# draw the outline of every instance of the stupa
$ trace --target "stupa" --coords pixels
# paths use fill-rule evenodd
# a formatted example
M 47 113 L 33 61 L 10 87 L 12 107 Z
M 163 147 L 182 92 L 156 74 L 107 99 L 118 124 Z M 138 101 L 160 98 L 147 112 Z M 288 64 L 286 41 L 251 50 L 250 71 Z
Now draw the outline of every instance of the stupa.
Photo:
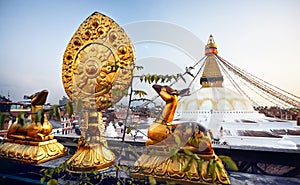
M 111 121 L 108 126 L 106 128 L 105 135 L 106 137 L 110 137 L 113 138 L 118 137 L 118 132 L 117 134 L 116 130 L 113 125 Z
M 296 133 L 297 131 L 298 135 L 288 136 L 300 145 L 300 130 L 296 126 L 296 122 L 267 117 L 255 110 L 247 95 L 243 95 L 228 88 L 223 85 L 224 78 L 223 77 L 222 70 L 224 72 L 223 60 L 218 54 L 217 46 L 211 34 L 205 49 L 205 53 L 206 57 L 202 74 L 200 80 L 201 87 L 191 92 L 189 96 L 184 96 L 179 100 L 175 115 L 174 120 L 187 121 L 195 121 L 201 123 L 209 129 L 211 130 L 213 137 L 219 139 L 220 133 L 226 141 L 227 144 L 234 145 L 248 145 L 270 147 L 278 147 L 280 143 L 279 140 L 285 135 L 289 135 L 290 132 Z M 286 130 L 286 132 L 281 131 Z

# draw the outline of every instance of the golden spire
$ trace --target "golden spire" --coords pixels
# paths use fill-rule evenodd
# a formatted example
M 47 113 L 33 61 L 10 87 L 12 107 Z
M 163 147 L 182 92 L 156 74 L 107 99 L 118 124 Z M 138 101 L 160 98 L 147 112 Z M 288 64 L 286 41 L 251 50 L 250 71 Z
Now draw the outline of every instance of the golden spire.
M 217 45 L 216 45 L 212 35 L 210 35 L 207 45 L 205 47 L 205 54 L 207 55 L 212 53 L 217 54 L 218 54 L 217 47 Z
M 222 87 L 223 79 L 223 75 L 222 77 L 221 71 L 217 62 L 216 54 L 218 53 L 217 49 L 217 45 L 215 43 L 212 35 L 210 35 L 208 42 L 205 48 L 205 53 L 207 56 L 206 60 L 205 61 L 205 65 L 200 82 L 203 88 L 204 87 Z

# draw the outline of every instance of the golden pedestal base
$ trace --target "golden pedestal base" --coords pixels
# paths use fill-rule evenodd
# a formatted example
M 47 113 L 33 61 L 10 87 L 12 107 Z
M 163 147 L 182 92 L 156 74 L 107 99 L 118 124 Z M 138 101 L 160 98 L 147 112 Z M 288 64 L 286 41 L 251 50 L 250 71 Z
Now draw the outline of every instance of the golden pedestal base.
M 179 151 L 177 157 L 170 157 L 168 153 L 161 151 L 156 151 L 152 154 L 143 154 L 136 162 L 134 168 L 131 172 L 132 177 L 137 178 L 143 178 L 146 176 L 152 176 L 158 180 L 167 181 L 173 181 L 177 183 L 184 184 L 212 184 L 210 183 L 219 184 L 230 184 L 230 182 L 226 170 L 225 170 L 221 160 L 214 154 L 210 155 L 195 154 L 201 159 L 197 161 L 193 160 L 190 164 L 190 168 L 185 169 L 190 159 L 183 151 Z M 215 162 L 214 174 L 210 173 L 208 165 L 212 165 L 212 161 L 216 161 Z
M 23 162 L 29 164 L 37 164 L 45 162 L 49 160 L 57 158 L 63 156 L 67 154 L 66 148 L 55 139 L 40 142 L 34 141 L 30 141 L 14 139 L 7 139 L 3 141 L 5 142 L 1 144 L 0 145 L 0 157 L 2 158 L 6 158 L 14 160 Z
M 77 151 L 76 152 L 67 162 L 69 164 L 68 167 L 69 170 L 74 172 L 98 170 L 104 170 L 113 165 L 114 163 L 115 157 L 114 153 L 99 143 L 100 144 L 91 144 L 83 146 L 79 146 Z
M 76 152 L 67 162 L 67 166 L 69 171 L 76 172 L 83 172 L 95 170 L 104 170 L 113 165 L 115 160 L 115 154 L 107 148 L 107 143 L 104 137 L 105 124 L 103 123 L 102 116 L 102 112 L 91 111 L 87 111 L 84 116 L 85 122 L 82 123 L 81 127 L 82 129 L 81 136 L 78 142 L 78 148 Z

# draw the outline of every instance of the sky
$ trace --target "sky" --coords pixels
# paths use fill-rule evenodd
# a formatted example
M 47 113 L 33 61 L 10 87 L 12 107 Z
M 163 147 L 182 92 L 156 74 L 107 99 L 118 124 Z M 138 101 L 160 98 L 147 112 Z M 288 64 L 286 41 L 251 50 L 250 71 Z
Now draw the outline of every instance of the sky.
M 268 82 L 299 96 L 300 92 L 300 1 L 296 0 L 247 0 L 243 1 L 235 0 L 220 1 L 184 0 L 128 0 L 124 1 L 92 0 L 0 0 L 0 70 L 0 94 L 5 96 L 9 93 L 13 101 L 22 100 L 25 94 L 32 94 L 43 89 L 49 89 L 48 102 L 57 104 L 59 99 L 66 95 L 63 87 L 61 75 L 63 54 L 69 41 L 81 23 L 95 11 L 105 14 L 122 26 L 132 40 L 136 51 L 137 64 L 149 66 L 149 72 L 168 73 L 168 68 L 152 67 L 158 65 L 162 61 L 167 61 L 176 69 L 184 71 L 184 66 L 190 65 L 203 57 L 204 45 L 212 33 L 218 46 L 219 55 L 231 63 Z M 147 30 L 155 37 L 153 42 L 152 37 L 147 34 Z M 173 29 L 168 29 L 169 25 Z

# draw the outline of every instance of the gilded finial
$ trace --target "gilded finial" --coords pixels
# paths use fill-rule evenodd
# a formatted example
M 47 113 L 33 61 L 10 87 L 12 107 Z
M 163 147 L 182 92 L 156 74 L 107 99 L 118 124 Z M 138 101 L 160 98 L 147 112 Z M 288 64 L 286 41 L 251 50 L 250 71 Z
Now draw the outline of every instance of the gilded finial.
M 208 54 L 215 53 L 213 54 L 218 54 L 217 47 L 217 45 L 214 40 L 212 35 L 212 33 L 209 37 L 207 44 L 205 47 L 205 52 L 206 56 Z
M 202 87 L 222 87 L 223 79 L 223 77 L 217 61 L 216 55 L 218 54 L 217 47 L 212 35 L 209 36 L 208 42 L 205 48 L 205 53 L 207 56 L 206 60 L 205 61 L 205 66 L 203 71 L 202 76 L 200 80 L 200 85 L 201 83 Z

